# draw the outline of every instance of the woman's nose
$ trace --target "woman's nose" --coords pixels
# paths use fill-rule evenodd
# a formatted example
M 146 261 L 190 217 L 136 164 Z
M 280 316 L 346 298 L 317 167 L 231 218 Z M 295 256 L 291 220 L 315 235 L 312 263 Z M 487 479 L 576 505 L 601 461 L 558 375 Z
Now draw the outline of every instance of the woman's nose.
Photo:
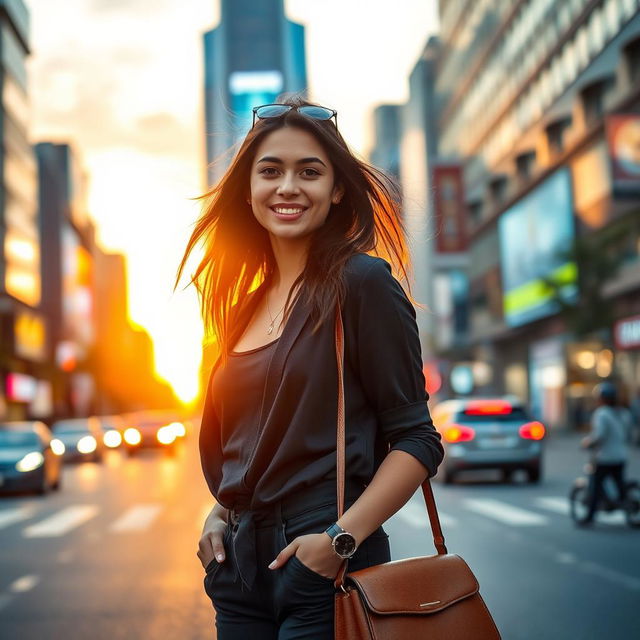
M 295 179 L 295 176 L 287 174 L 284 174 L 278 186 L 277 191 L 278 195 L 294 195 L 299 193 L 299 188 Z

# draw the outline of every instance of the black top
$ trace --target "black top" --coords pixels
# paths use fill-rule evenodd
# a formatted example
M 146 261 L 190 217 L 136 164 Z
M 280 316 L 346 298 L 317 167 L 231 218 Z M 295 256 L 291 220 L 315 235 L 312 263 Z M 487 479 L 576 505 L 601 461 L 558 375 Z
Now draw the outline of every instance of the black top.
M 260 395 L 259 390 L 263 389 L 270 360 L 278 340 L 275 340 L 265 345 L 245 352 L 231 352 L 226 366 L 217 368 L 212 378 L 212 395 L 215 414 L 220 426 L 220 434 L 222 449 L 222 473 L 223 481 L 220 491 L 235 496 L 237 501 L 248 501 L 249 495 L 243 496 L 244 488 L 242 482 L 242 478 L 247 468 L 249 455 L 258 435 L 258 427 L 260 416 Z
M 342 309 L 345 332 L 345 397 L 347 490 L 367 485 L 390 449 L 403 450 L 419 460 L 432 477 L 443 457 L 443 449 L 428 410 L 422 359 L 414 309 L 385 260 L 357 253 L 347 263 L 344 274 L 346 297 Z M 271 504 L 296 491 L 336 477 L 337 367 L 336 363 L 333 313 L 314 335 L 309 310 L 300 297 L 295 304 L 270 359 L 263 389 L 256 391 L 261 406 L 257 437 L 247 441 L 246 465 L 242 481 L 242 497 L 252 495 L 252 507 Z M 211 493 L 223 507 L 237 507 L 238 494 L 228 489 L 223 452 L 225 427 L 216 414 L 209 383 L 200 433 L 200 452 L 203 471 Z M 237 334 L 243 331 L 252 312 L 264 291 L 260 286 L 236 322 Z

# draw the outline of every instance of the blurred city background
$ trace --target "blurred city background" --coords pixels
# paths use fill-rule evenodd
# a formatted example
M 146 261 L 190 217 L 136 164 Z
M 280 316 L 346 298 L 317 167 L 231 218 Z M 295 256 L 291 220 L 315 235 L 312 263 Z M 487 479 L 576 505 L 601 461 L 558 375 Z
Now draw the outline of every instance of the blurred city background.
M 195 554 L 204 517 L 212 505 L 199 470 L 197 435 L 201 394 L 217 349 L 202 331 L 195 291 L 184 282 L 173 292 L 176 270 L 200 206 L 196 200 L 219 176 L 251 123 L 251 108 L 293 91 L 338 111 L 339 128 L 355 151 L 395 177 L 402 188 L 412 270 L 428 392 L 438 429 L 456 426 L 435 491 L 449 548 L 469 561 L 504 638 L 634 638 L 640 594 L 640 549 L 633 523 L 613 497 L 589 530 L 574 527 L 570 491 L 588 458 L 579 441 L 589 431 L 597 383 L 610 380 L 635 419 L 627 476 L 640 478 L 640 0 L 324 0 L 0 0 L 0 401 L 0 638 L 215 638 L 212 609 L 202 589 L 202 571 Z M 388 524 L 394 558 L 431 553 L 424 507 L 417 495 Z M 483 464 L 474 466 L 464 455 L 464 435 L 485 422 L 491 437 L 476 437 Z M 460 414 L 474 419 L 459 429 Z

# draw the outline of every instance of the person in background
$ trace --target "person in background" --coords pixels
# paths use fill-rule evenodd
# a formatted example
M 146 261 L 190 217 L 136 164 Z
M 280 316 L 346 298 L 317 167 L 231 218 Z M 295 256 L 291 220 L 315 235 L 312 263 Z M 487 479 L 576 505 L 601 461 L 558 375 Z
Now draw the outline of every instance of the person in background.
M 603 482 L 610 475 L 616 483 L 621 503 L 625 500 L 625 490 L 624 471 L 628 456 L 633 419 L 629 410 L 618 404 L 618 396 L 616 386 L 611 382 L 606 381 L 598 385 L 594 391 L 599 405 L 593 413 L 591 421 L 591 433 L 582 440 L 582 447 L 593 451 L 594 472 L 591 477 L 591 493 L 588 513 L 586 517 L 580 524 L 585 525 L 592 523 L 603 488 Z

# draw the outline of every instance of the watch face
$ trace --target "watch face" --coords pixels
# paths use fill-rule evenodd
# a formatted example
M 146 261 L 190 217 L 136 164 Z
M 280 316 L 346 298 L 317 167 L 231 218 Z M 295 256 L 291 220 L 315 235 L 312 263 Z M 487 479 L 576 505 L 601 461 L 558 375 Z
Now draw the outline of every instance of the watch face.
M 346 533 L 340 533 L 336 535 L 333 541 L 335 552 L 342 557 L 349 557 L 355 552 L 356 546 L 354 537 L 350 534 L 345 532 Z

